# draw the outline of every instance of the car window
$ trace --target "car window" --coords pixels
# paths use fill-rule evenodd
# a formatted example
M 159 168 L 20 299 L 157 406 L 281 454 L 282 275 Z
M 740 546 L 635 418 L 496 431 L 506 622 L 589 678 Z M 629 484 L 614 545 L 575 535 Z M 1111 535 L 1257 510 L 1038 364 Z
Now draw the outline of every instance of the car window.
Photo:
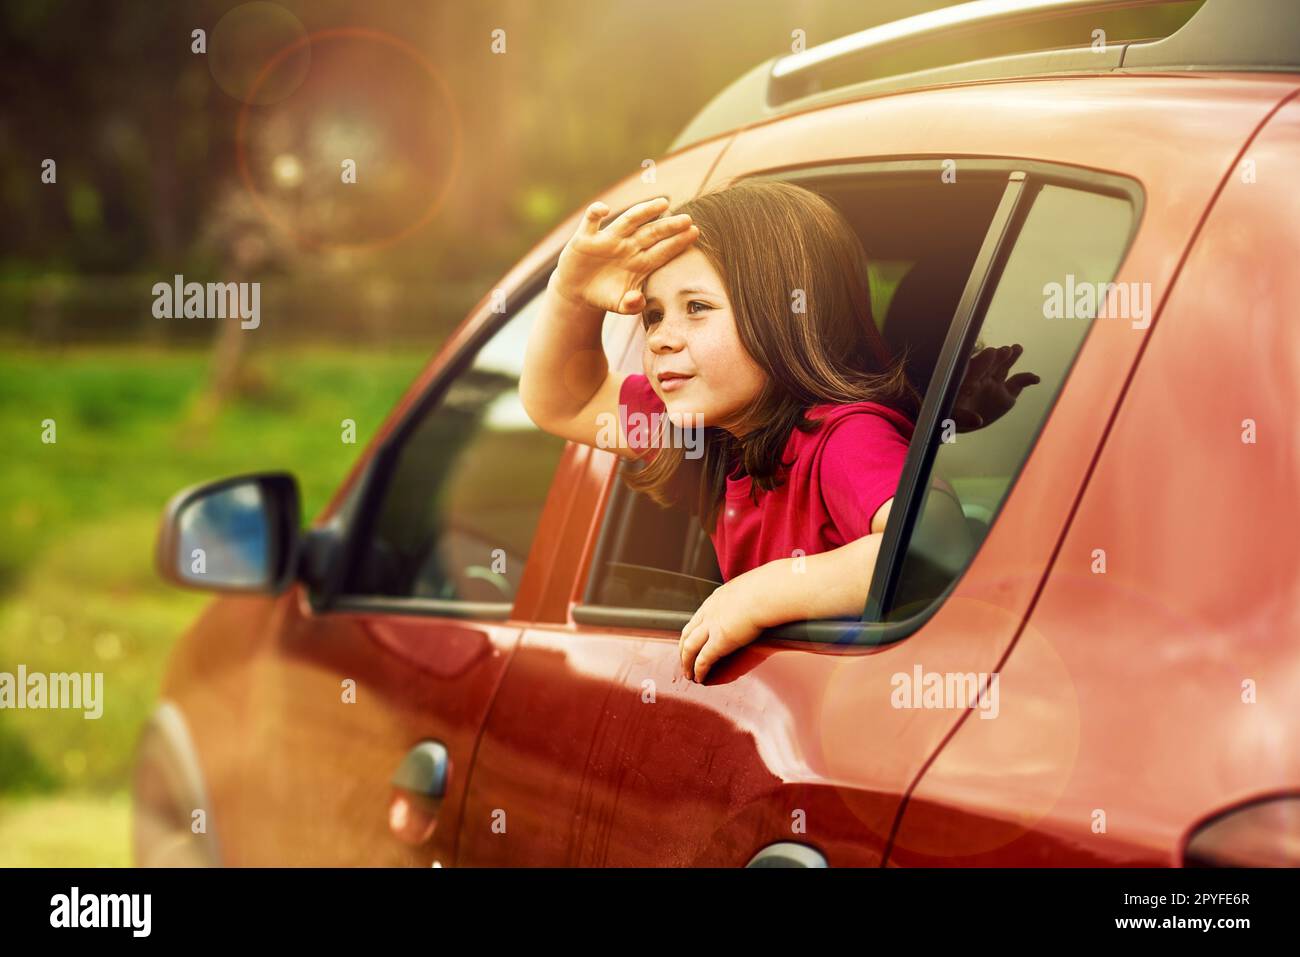
M 894 599 L 885 616 L 890 621 L 910 617 L 934 600 L 964 570 L 986 535 L 1032 447 L 1093 321 L 1129 321 L 1127 313 L 1141 307 L 1134 300 L 1125 314 L 1094 319 L 1107 300 L 1096 295 L 1096 285 L 1112 281 L 1129 241 L 1134 207 L 1127 199 L 1046 183 L 1034 197 L 990 299 L 979 332 L 977 347 L 1022 346 L 1024 351 L 1009 373 L 1033 372 L 1042 380 L 1024 389 L 1014 406 L 1003 417 L 980 429 L 941 436 L 934 459 L 932 477 L 905 550 Z M 1112 306 L 1124 308 L 1124 300 L 1116 297 Z M 1091 286 L 1092 308 L 1083 287 Z
M 684 506 L 664 509 L 642 493 L 634 492 L 625 485 L 621 472 L 641 468 L 645 465 L 620 460 L 597 544 L 584 602 L 591 605 L 618 608 L 692 613 L 723 580 L 712 544 L 697 517 Z
M 539 429 L 525 413 L 517 393 L 526 342 L 543 300 L 539 292 L 482 345 L 436 401 L 408 427 L 388 478 L 374 525 L 349 576 L 345 591 L 348 595 L 435 599 L 445 601 L 500 603 L 507 613 L 529 558 L 537 526 L 565 441 Z M 608 354 L 613 326 L 606 322 L 605 333 Z

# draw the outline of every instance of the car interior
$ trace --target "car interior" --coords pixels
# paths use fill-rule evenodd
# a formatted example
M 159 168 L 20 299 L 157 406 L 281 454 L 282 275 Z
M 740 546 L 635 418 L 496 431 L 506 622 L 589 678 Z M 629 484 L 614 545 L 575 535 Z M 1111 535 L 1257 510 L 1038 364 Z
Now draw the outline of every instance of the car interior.
M 1005 176 L 964 176 L 961 184 L 943 182 L 931 172 L 883 176 L 829 175 L 791 180 L 824 196 L 841 211 L 860 237 L 868 258 L 874 318 L 893 354 L 903 356 L 906 372 L 919 394 L 924 397 L 957 305 L 1005 186 Z M 640 464 L 620 459 L 584 602 L 589 605 L 691 612 L 723 581 L 710 538 L 695 515 L 683 505 L 667 509 L 625 486 L 621 470 L 641 468 Z M 973 527 L 960 530 L 970 543 L 959 563 L 976 547 L 989 518 L 977 509 L 953 512 Z

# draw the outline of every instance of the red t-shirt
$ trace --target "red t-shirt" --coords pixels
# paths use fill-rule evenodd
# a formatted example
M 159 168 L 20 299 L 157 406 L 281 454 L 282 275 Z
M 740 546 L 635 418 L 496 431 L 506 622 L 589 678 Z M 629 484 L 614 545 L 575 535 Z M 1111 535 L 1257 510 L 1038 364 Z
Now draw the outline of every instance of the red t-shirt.
M 914 427 L 904 414 L 877 402 L 813 405 L 806 416 L 824 421 L 813 433 L 792 429 L 781 460 L 794 463 L 783 473 L 784 483 L 771 491 L 760 491 L 757 507 L 750 496 L 752 478 L 727 476 L 725 501 L 711 536 L 724 582 L 772 560 L 792 557 L 796 548 L 809 555 L 839 547 L 871 533 L 871 521 L 878 508 L 895 495 Z M 620 389 L 620 414 L 649 416 L 666 408 L 645 375 L 630 374 Z M 648 449 L 652 430 L 634 427 L 629 433 L 627 418 L 621 419 L 631 448 Z

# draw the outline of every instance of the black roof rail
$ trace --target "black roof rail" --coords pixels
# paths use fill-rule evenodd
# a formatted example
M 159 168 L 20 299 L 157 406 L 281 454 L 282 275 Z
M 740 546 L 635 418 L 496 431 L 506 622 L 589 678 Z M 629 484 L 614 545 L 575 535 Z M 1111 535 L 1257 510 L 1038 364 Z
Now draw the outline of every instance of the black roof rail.
M 779 115 L 835 102 L 947 84 L 1062 74 L 1195 70 L 1300 72 L 1300 0 L 975 0 L 860 31 L 802 51 L 769 59 L 737 79 L 705 106 L 674 140 L 670 151 Z M 1177 27 L 1167 36 L 1094 44 L 1093 28 L 1111 22 L 1132 25 L 1135 7 L 1159 29 L 1162 24 Z M 975 39 L 1005 53 L 1017 43 L 1032 50 L 969 61 L 963 49 Z M 902 55 L 926 57 L 940 60 L 929 68 L 889 75 L 888 66 Z M 1044 49 L 1044 40 L 1067 38 L 1068 45 Z

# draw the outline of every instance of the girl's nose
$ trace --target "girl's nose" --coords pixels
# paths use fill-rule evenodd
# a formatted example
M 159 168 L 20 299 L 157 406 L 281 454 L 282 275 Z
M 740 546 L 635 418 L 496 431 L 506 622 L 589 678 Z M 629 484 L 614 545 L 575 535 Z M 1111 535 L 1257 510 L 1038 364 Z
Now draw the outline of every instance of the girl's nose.
M 683 344 L 682 337 L 674 324 L 665 318 L 654 325 L 647 337 L 647 345 L 653 352 L 674 351 L 681 348 Z

